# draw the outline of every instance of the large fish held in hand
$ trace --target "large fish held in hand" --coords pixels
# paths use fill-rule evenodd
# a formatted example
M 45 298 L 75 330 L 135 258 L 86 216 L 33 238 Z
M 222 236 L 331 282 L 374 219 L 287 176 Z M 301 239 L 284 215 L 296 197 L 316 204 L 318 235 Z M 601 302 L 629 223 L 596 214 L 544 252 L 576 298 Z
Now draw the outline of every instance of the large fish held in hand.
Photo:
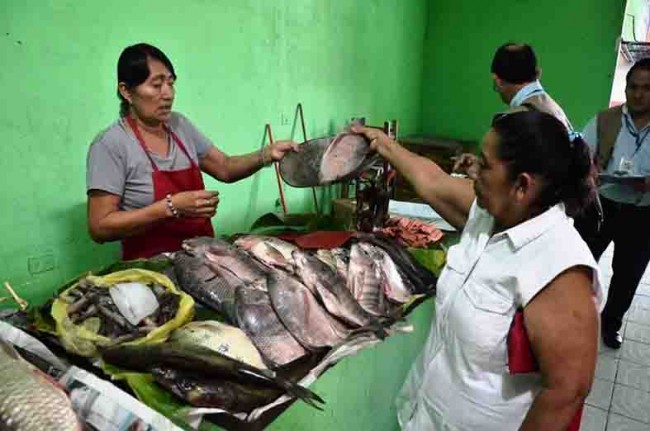
M 236 310 L 238 326 L 245 332 L 265 358 L 275 366 L 284 365 L 304 356 L 308 353 L 287 329 L 279 319 L 271 304 L 269 295 L 265 292 L 254 289 L 238 288 L 236 292 Z
M 82 428 L 65 392 L 55 385 L 47 376 L 27 362 L 23 360 L 11 345 L 0 339 L 0 430 L 5 431 L 81 431 Z
M 288 274 L 278 271 L 274 271 L 268 275 L 268 289 L 272 305 L 281 321 L 296 339 L 307 349 L 318 349 L 333 346 L 345 339 L 351 332 L 331 316 L 327 312 L 318 302 L 310 290 L 296 278 Z
M 320 297 L 326 309 L 333 315 L 356 327 L 362 327 L 375 323 L 374 318 L 362 308 L 352 295 L 346 285 L 346 281 L 333 269 L 315 256 L 305 251 L 299 250 L 294 251 L 294 258 L 298 274 L 306 286 Z

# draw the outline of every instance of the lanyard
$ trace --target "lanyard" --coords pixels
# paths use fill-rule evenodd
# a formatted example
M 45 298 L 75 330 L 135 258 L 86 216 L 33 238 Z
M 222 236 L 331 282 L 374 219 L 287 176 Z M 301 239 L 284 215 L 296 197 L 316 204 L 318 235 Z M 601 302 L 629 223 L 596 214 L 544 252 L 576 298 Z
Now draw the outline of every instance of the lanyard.
M 544 90 L 539 81 L 535 81 L 535 82 L 528 85 L 520 90 L 515 96 L 511 102 L 511 106 L 519 106 L 526 100 L 531 97 L 546 94 L 545 90 Z
M 650 133 L 650 127 L 646 125 L 646 130 L 641 136 L 636 130 L 636 129 L 630 120 L 629 115 L 624 115 L 625 123 L 627 129 L 631 136 L 635 138 L 635 146 L 636 144 L 635 150 L 632 156 L 636 155 L 646 138 Z

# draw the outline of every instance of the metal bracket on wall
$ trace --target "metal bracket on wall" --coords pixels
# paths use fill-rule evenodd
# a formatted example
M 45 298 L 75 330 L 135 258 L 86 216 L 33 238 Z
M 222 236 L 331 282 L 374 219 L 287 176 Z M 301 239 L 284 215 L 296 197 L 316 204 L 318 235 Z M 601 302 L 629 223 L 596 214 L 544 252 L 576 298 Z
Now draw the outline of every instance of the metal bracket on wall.
M 282 181 L 280 174 L 278 163 L 274 163 L 274 164 L 278 186 L 278 189 L 283 212 L 283 215 L 286 216 L 287 214 L 287 209 L 283 186 Z M 268 122 L 265 126 L 265 131 L 264 140 L 265 142 L 268 136 L 268 145 L 273 145 L 274 141 L 271 126 Z
M 303 142 L 306 142 L 308 140 L 307 138 L 305 122 L 304 117 L 303 107 L 301 102 L 298 102 L 296 109 L 296 116 L 299 117 L 301 125 L 303 137 Z M 312 193 L 314 208 L 317 214 L 320 214 L 318 203 L 316 192 L 316 187 L 311 187 Z

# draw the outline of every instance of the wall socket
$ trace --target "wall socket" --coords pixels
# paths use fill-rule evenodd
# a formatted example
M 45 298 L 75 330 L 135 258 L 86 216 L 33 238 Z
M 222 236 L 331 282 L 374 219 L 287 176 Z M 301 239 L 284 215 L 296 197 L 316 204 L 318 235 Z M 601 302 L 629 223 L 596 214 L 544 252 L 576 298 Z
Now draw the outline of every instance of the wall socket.
M 33 275 L 54 270 L 56 266 L 55 257 L 53 254 L 45 254 L 40 256 L 28 257 L 28 269 L 29 273 Z

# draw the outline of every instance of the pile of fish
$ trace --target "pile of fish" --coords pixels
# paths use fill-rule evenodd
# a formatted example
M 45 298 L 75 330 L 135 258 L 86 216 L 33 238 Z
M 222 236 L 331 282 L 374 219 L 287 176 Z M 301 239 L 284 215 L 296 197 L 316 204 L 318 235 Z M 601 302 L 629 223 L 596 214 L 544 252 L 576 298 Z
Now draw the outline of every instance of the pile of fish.
M 385 327 L 400 317 L 402 306 L 415 295 L 433 293 L 436 281 L 435 276 L 415 261 L 405 249 L 390 239 L 373 235 L 358 236 L 350 247 L 329 250 L 307 251 L 274 237 L 248 235 L 240 237 L 231 243 L 223 239 L 203 237 L 184 241 L 183 250 L 176 253 L 173 260 L 179 286 L 202 304 L 219 312 L 228 322 L 244 331 L 260 352 L 265 364 L 272 369 L 288 364 L 312 352 L 321 352 L 341 343 L 354 333 L 368 331 L 383 337 Z
M 69 317 L 74 324 L 82 325 L 92 331 L 109 338 L 115 343 L 128 341 L 145 336 L 150 332 L 174 318 L 179 308 L 180 296 L 167 290 L 162 286 L 152 283 L 142 288 L 150 290 L 151 302 L 150 309 L 151 313 L 142 318 L 131 319 L 130 313 L 125 314 L 125 309 L 115 304 L 116 292 L 111 291 L 117 287 L 108 287 L 95 285 L 91 280 L 84 278 L 79 281 L 76 287 L 67 291 L 61 298 L 68 303 L 67 312 Z M 139 306 L 146 305 L 146 301 L 140 301 Z M 134 289 L 129 285 L 130 290 Z

